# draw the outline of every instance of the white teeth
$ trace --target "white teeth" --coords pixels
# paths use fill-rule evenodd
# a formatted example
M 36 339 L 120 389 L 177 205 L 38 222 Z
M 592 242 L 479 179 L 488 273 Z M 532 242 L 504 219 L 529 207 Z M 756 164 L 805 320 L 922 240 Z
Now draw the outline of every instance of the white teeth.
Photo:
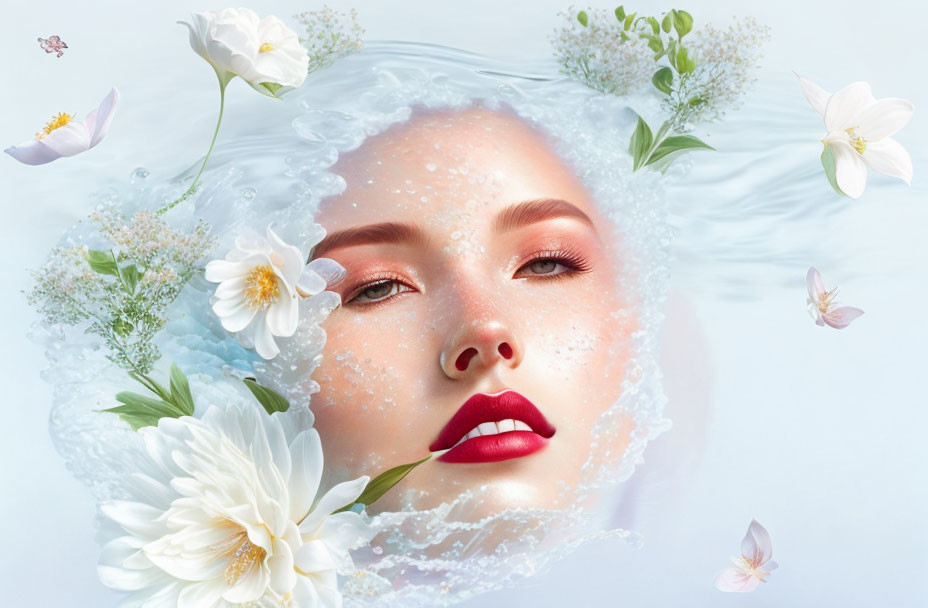
M 476 437 L 492 435 L 515 431 L 532 431 L 531 427 L 522 421 L 510 419 L 506 419 L 498 422 L 490 422 L 482 423 L 469 432 L 456 443 L 454 447 L 469 439 Z
M 499 432 L 498 428 L 495 422 L 488 422 L 484 423 L 481 423 L 477 428 L 481 436 L 485 436 L 489 435 L 498 434 Z

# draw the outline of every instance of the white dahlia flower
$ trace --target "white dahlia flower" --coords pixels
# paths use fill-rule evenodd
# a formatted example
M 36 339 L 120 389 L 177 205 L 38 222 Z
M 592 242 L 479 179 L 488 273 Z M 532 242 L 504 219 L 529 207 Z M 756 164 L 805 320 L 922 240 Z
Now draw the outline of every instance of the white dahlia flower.
M 131 593 L 122 606 L 216 608 L 248 603 L 262 606 L 337 607 L 341 605 L 336 576 L 339 569 L 353 567 L 348 551 L 370 541 L 371 530 L 360 514 L 350 511 L 332 513 L 356 500 L 370 479 L 365 477 L 336 485 L 316 501 L 323 468 L 323 458 L 319 435 L 314 428 L 292 432 L 289 443 L 284 425 L 290 421 L 281 412 L 269 416 L 255 406 L 213 407 L 202 417 L 162 418 L 157 426 L 141 428 L 146 454 L 143 472 L 135 473 L 129 483 L 132 499 L 104 503 L 101 508 L 126 534 L 110 540 L 103 548 L 98 569 L 104 585 Z

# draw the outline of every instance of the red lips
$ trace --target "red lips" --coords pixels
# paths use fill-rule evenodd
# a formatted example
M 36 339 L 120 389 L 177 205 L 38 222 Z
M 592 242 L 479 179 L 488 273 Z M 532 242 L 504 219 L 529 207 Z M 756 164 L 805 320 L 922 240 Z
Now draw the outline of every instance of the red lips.
M 556 430 L 546 419 L 534 404 L 516 391 L 507 390 L 495 395 L 479 393 L 469 398 L 445 426 L 429 448 L 432 452 L 451 449 L 438 459 L 443 462 L 461 463 L 495 462 L 529 455 L 545 447 Z M 508 420 L 524 423 L 522 430 L 510 430 L 508 425 L 498 433 L 473 437 L 457 443 L 472 430 L 484 423 L 494 423 Z M 526 431 L 524 425 L 531 429 Z

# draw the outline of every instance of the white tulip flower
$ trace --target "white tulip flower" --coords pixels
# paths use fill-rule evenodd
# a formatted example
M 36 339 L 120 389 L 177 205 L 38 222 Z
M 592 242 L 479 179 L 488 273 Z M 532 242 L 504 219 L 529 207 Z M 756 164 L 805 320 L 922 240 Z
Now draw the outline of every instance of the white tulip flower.
M 910 184 L 913 172 L 911 158 L 905 149 L 890 137 L 902 129 L 910 120 L 914 110 L 913 104 L 907 100 L 899 98 L 874 99 L 868 82 L 853 82 L 832 95 L 816 84 L 798 75 L 803 94 L 812 106 L 824 119 L 828 134 L 821 140 L 825 146 L 822 161 L 831 182 L 841 193 L 855 199 L 862 195 L 866 186 L 867 167 L 886 175 L 899 178 Z
M 320 258 L 307 264 L 299 249 L 286 243 L 268 226 L 265 238 L 258 236 L 252 238 L 238 237 L 234 247 L 223 260 L 214 260 L 208 263 L 205 270 L 206 281 L 220 283 L 215 292 L 215 301 L 212 307 L 226 330 L 238 334 L 245 347 L 254 348 L 263 359 L 273 359 L 280 351 L 273 337 L 291 337 L 297 329 L 300 299 L 318 294 L 344 277 L 344 269 L 332 259 Z
M 119 98 L 118 90 L 114 87 L 96 109 L 92 110 L 83 121 L 75 121 L 73 115 L 66 113 L 59 113 L 32 139 L 4 150 L 8 154 L 20 162 L 30 165 L 39 165 L 48 163 L 63 157 L 72 156 L 92 148 L 101 142 L 106 135 L 112 121 Z

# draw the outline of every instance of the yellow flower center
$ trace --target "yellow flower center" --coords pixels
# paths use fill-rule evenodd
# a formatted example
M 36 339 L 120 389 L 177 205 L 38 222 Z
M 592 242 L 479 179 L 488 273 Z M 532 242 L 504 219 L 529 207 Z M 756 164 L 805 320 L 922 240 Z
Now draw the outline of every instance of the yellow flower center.
M 836 288 L 830 291 L 826 291 L 820 296 L 820 300 L 818 303 L 818 309 L 823 313 L 827 313 L 833 302 L 838 290 L 837 286 Z
M 257 310 L 265 309 L 278 300 L 280 293 L 277 276 L 270 265 L 254 266 L 246 275 L 245 282 L 244 297 L 247 304 Z
M 234 586 L 252 567 L 256 563 L 263 562 L 267 554 L 263 548 L 253 545 L 249 540 L 245 539 L 231 558 L 224 572 L 224 576 L 226 583 L 230 586 Z
M 852 127 L 844 130 L 848 133 L 850 141 L 851 146 L 856 150 L 858 154 L 863 154 L 866 148 L 866 140 L 863 138 L 858 136 L 855 131 L 857 127 Z
M 266 53 L 275 50 L 275 48 L 273 44 L 269 42 L 264 42 L 259 48 L 259 52 L 262 53 Z
M 53 131 L 66 125 L 73 119 L 73 116 L 67 113 L 58 113 L 50 120 L 40 132 L 36 133 L 36 138 L 41 139 L 47 136 Z

